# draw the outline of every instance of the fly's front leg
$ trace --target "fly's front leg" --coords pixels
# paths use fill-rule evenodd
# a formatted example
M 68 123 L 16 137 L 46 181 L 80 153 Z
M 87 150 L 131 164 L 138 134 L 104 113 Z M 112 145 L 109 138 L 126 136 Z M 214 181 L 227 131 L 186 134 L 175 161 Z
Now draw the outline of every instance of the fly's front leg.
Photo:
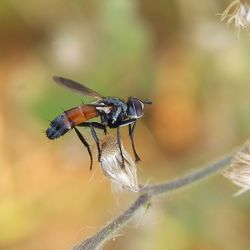
M 93 159 L 89 144 L 88 143 L 80 132 L 75 126 L 74 129 L 78 137 L 83 144 L 87 149 L 90 157 L 91 162 L 90 163 L 90 172 L 92 169 Z
M 136 151 L 134 141 L 134 132 L 136 124 L 136 120 L 133 124 L 129 124 L 129 134 L 132 145 L 133 151 L 135 158 L 135 160 L 136 162 L 141 161 L 141 160 Z

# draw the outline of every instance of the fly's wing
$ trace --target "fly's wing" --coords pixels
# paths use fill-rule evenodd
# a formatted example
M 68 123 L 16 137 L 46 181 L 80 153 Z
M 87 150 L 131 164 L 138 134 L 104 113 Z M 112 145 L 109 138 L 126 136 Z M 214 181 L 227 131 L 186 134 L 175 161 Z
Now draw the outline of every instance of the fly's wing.
M 88 96 L 95 97 L 93 98 L 99 99 L 103 99 L 104 97 L 97 92 L 93 90 L 92 90 L 85 86 L 72 80 L 62 77 L 54 76 L 53 79 L 56 83 L 65 87 L 69 89 L 77 92 L 83 95 Z

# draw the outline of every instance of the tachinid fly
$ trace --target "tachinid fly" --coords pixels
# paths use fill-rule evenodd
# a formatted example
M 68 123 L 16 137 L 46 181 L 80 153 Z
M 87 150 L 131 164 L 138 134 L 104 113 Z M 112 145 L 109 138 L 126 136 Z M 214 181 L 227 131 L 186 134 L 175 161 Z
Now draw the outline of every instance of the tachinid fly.
M 101 152 L 98 138 L 95 129 L 102 129 L 106 135 L 107 131 L 107 128 L 117 128 L 117 142 L 120 150 L 123 166 L 124 164 L 124 157 L 122 151 L 120 137 L 120 127 L 128 125 L 131 142 L 136 161 L 139 161 L 140 159 L 135 149 L 134 140 L 134 132 L 137 119 L 141 118 L 143 116 L 144 104 L 152 104 L 152 102 L 147 100 L 143 101 L 134 97 L 129 97 L 127 101 L 123 101 L 122 99 L 115 97 L 105 97 L 81 84 L 65 78 L 55 76 L 57 77 L 53 77 L 54 81 L 60 85 L 86 96 L 90 96 L 96 99 L 96 102 L 92 104 L 83 104 L 77 107 L 72 108 L 64 112 L 50 122 L 50 127 L 46 130 L 46 134 L 49 139 L 55 139 L 62 136 L 70 130 L 74 129 L 77 135 L 83 144 L 87 149 L 91 160 L 90 169 L 92 169 L 92 161 L 93 163 L 92 155 L 89 144 L 77 128 L 78 127 L 89 127 L 98 150 L 98 162 L 101 158 Z M 96 117 L 100 117 L 100 122 L 92 122 L 88 121 Z

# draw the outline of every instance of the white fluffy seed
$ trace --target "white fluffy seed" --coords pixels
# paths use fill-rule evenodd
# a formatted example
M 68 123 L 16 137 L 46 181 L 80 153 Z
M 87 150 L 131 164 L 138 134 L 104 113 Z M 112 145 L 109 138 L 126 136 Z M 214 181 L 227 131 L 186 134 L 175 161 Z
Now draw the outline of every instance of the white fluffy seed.
M 106 176 L 110 179 L 116 191 L 126 190 L 127 191 L 138 192 L 139 188 L 138 189 L 137 171 L 135 163 L 133 159 L 128 152 L 124 148 L 122 144 L 121 146 L 124 158 L 124 166 L 122 166 L 122 159 L 119 147 L 117 143 L 117 138 L 110 136 L 106 136 L 100 140 L 101 158 L 101 167 L 104 174 Z

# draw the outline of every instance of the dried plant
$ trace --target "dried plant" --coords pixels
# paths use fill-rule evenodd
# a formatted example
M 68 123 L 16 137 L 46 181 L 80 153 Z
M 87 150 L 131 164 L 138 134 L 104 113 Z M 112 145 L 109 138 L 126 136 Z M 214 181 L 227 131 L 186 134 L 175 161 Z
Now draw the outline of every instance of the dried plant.
M 222 175 L 241 188 L 235 195 L 236 196 L 241 194 L 246 191 L 250 189 L 250 147 L 248 143 L 243 149 L 236 153 L 229 167 L 222 171 Z
M 249 27 L 250 23 L 250 3 L 247 1 L 242 1 L 236 0 L 229 4 L 228 6 L 221 15 L 221 21 L 226 21 L 227 25 L 228 24 L 234 23 L 234 25 L 238 31 L 239 31 L 248 27 Z
M 152 198 L 161 195 L 165 195 L 170 193 L 170 192 L 178 190 L 182 188 L 190 185 L 210 176 L 220 171 L 229 165 L 234 158 L 234 153 L 232 153 L 219 160 L 218 161 L 207 166 L 202 167 L 199 169 L 183 177 L 178 178 L 172 181 L 160 184 L 145 186 L 139 189 L 140 195 L 129 208 L 108 224 L 101 229 L 96 234 L 75 246 L 72 250 L 89 250 L 100 249 L 107 241 L 111 239 L 113 235 L 118 234 L 116 233 L 130 221 L 140 209 L 146 209 L 149 207 L 145 205 L 148 204 Z
M 130 155 L 124 148 L 123 143 L 121 146 L 124 158 L 124 167 L 122 164 L 122 159 L 119 147 L 117 143 L 117 138 L 110 136 L 105 136 L 100 141 L 100 146 L 102 154 L 101 155 L 101 167 L 104 174 L 106 176 L 110 179 L 113 184 L 115 191 L 125 190 L 134 192 L 138 192 L 138 186 L 136 166 L 134 160 Z

